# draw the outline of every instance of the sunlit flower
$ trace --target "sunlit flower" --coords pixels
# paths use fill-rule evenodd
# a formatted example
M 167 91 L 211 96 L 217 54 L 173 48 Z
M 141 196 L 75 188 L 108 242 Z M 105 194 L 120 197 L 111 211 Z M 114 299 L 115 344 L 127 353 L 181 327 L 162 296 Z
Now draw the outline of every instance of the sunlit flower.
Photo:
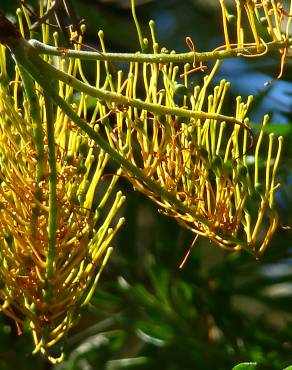
M 48 248 L 49 215 L 51 211 L 49 203 L 49 175 L 47 135 L 44 131 L 44 158 L 38 158 L 33 134 L 34 124 L 30 115 L 29 106 L 22 88 L 22 83 L 18 75 L 9 87 L 3 84 L 0 89 L 0 219 L 0 250 L 1 310 L 17 322 L 19 329 L 26 325 L 32 332 L 35 345 L 34 353 L 39 350 L 48 356 L 48 349 L 59 341 L 78 320 L 80 308 L 88 303 L 93 293 L 101 273 L 112 251 L 111 244 L 113 238 L 123 222 L 123 218 L 117 220 L 117 213 L 124 201 L 121 193 L 111 194 L 118 178 L 117 174 L 104 186 L 101 181 L 109 156 L 98 148 L 59 111 L 55 111 L 55 146 L 57 175 L 56 188 L 57 199 L 55 212 L 57 220 L 56 240 L 53 251 Z M 44 130 L 47 112 L 41 92 L 38 94 L 41 124 Z M 82 96 L 75 108 L 81 116 L 86 114 L 86 97 Z M 43 163 L 42 178 L 37 180 L 37 172 L 41 161 Z M 4 47 L 1 51 L 3 57 Z

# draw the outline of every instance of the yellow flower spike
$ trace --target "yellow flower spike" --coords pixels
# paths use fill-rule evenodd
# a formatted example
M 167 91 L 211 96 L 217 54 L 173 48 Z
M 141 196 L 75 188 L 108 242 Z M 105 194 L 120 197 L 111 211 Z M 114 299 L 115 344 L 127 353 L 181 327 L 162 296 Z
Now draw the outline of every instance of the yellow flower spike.
M 6 303 L 2 308 L 3 312 L 21 324 L 19 316 L 28 318 L 35 345 L 35 352 L 40 351 L 53 362 L 60 361 L 49 356 L 48 349 L 62 339 L 72 325 L 77 322 L 74 313 L 84 302 L 84 289 L 88 290 L 86 303 L 92 295 L 99 276 L 110 254 L 106 250 L 123 222 L 123 218 L 112 227 L 116 213 L 123 203 L 124 197 L 119 193 L 115 203 L 109 206 L 109 196 L 113 191 L 120 172 L 114 176 L 98 207 L 98 215 L 106 205 L 109 210 L 109 215 L 101 226 L 98 216 L 92 223 L 94 196 L 109 158 L 107 154 L 100 152 L 94 161 L 99 149 L 85 136 L 81 136 L 80 130 L 73 126 L 60 110 L 56 110 L 56 155 L 57 181 L 56 185 L 58 216 L 53 274 L 50 278 L 51 299 L 46 299 L 47 281 L 46 275 L 47 235 L 48 196 L 49 192 L 47 178 L 43 179 L 39 185 L 42 192 L 42 202 L 35 198 L 35 172 L 37 163 L 34 144 L 31 140 L 30 123 L 25 121 L 29 118 L 29 109 L 20 110 L 26 103 L 22 87 L 17 81 L 13 86 L 18 102 L 8 96 L 6 86 L 0 88 L 1 99 L 0 106 L 0 122 L 3 129 L 0 133 L 0 151 L 2 158 L 0 165 L 0 176 L 3 180 L 0 187 L 0 203 L 3 207 L 0 212 L 1 230 L 11 231 L 1 239 L 0 275 L 6 291 L 0 290 L 1 296 L 7 296 Z M 80 116 L 96 121 L 94 117 L 88 117 L 86 95 L 81 94 L 76 110 Z M 47 112 L 43 97 L 39 95 L 42 125 L 46 122 Z M 60 94 L 68 98 L 74 93 L 73 89 L 69 90 L 64 84 L 59 84 Z M 76 75 L 78 65 L 69 61 L 69 70 Z M 89 260 L 95 261 L 88 276 L 85 271 Z M 33 213 L 37 205 L 39 214 L 34 221 L 35 225 L 32 230 Z M 91 247 L 96 233 L 100 236 L 95 239 L 95 248 Z M 65 70 L 65 62 L 60 62 L 61 67 Z M 100 105 L 98 109 L 102 111 L 104 107 Z M 4 70 L 1 64 L 1 75 Z M 5 126 L 8 118 L 9 126 Z

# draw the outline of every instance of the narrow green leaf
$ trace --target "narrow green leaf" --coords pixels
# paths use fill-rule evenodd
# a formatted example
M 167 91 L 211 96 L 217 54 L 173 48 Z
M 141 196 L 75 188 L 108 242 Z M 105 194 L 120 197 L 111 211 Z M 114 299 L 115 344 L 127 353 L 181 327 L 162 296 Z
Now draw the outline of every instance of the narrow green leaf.
M 235 367 L 234 366 L 232 370 L 252 370 L 256 369 L 257 365 L 257 363 L 253 362 L 245 362 L 247 363 L 243 363 L 237 364 Z

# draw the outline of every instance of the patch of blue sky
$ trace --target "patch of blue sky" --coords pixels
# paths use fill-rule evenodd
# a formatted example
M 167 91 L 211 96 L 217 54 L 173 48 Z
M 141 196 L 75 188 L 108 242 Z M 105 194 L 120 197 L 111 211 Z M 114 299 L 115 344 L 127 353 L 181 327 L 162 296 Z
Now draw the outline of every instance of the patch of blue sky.
M 259 96 L 260 93 L 265 95 L 257 109 L 252 112 L 251 120 L 257 121 L 262 119 L 263 114 L 269 113 L 271 116 L 271 121 L 277 123 L 287 123 L 288 119 L 284 113 L 292 113 L 292 84 L 283 80 L 274 80 L 270 86 L 266 86 L 266 83 L 272 81 L 271 76 L 255 71 L 254 68 L 250 68 L 245 60 L 239 59 L 228 59 L 223 62 L 218 76 L 221 80 L 222 76 L 231 82 L 232 89 L 239 95 L 245 97 L 249 95 Z

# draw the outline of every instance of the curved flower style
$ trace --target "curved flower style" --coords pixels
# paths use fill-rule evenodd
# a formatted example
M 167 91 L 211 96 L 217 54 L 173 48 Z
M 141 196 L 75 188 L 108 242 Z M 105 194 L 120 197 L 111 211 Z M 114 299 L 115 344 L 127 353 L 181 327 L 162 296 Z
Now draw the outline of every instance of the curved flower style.
M 22 326 L 28 326 L 32 332 L 35 345 L 35 353 L 39 350 L 47 356 L 49 348 L 62 338 L 78 319 L 80 308 L 89 302 L 102 271 L 112 251 L 110 243 L 125 219 L 121 218 L 117 221 L 117 213 L 125 199 L 119 191 L 112 200 L 113 189 L 119 175 L 113 176 L 107 188 L 101 181 L 109 156 L 102 150 L 96 146 L 68 120 L 60 110 L 54 112 L 56 173 L 56 201 L 53 210 L 50 203 L 50 168 L 48 162 L 49 148 L 47 132 L 43 132 L 44 140 L 43 150 L 38 150 L 35 144 L 37 128 L 33 120 L 34 116 L 26 95 L 22 96 L 21 82 L 18 74 L 12 84 L 14 88 L 14 100 L 7 85 L 2 84 L 0 88 L 0 204 L 0 273 L 1 287 L 0 294 L 1 304 L 0 309 Z M 42 131 L 48 118 L 49 112 L 41 93 L 38 94 L 39 117 Z M 53 247 L 50 243 L 50 217 L 53 213 L 56 220 L 55 241 Z M 86 98 L 83 94 L 75 107 L 79 115 L 86 115 Z M 1 47 L 2 62 L 5 48 Z M 67 90 L 67 98 L 72 93 Z

